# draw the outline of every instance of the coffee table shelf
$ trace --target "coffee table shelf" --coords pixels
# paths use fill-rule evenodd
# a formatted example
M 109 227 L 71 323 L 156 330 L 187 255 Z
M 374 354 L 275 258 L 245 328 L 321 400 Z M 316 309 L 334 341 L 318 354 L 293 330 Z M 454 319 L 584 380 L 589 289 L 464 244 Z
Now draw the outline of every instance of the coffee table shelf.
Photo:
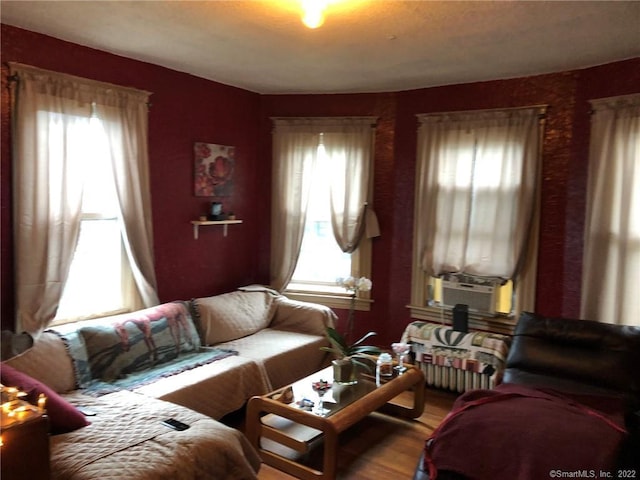
M 325 415 L 319 415 L 301 408 L 295 403 L 305 397 L 317 402 L 318 396 L 312 390 L 311 383 L 323 379 L 333 382 L 333 368 L 329 367 L 290 385 L 265 395 L 252 397 L 248 403 L 246 420 L 247 438 L 258 451 L 266 464 L 304 480 L 318 479 L 322 480 L 335 479 L 337 467 L 336 458 L 339 434 L 375 411 L 407 418 L 417 418 L 423 413 L 425 377 L 421 371 L 411 366 L 405 373 L 395 375 L 390 379 L 377 383 L 375 377 L 361 375 L 357 384 L 349 386 L 334 384 L 324 397 L 325 406 L 330 411 Z M 323 470 L 319 471 L 298 462 L 295 454 L 306 454 L 319 440 L 324 442 Z M 406 407 L 389 402 L 406 390 L 414 390 L 413 407 Z M 289 404 L 279 400 L 290 388 L 294 398 Z

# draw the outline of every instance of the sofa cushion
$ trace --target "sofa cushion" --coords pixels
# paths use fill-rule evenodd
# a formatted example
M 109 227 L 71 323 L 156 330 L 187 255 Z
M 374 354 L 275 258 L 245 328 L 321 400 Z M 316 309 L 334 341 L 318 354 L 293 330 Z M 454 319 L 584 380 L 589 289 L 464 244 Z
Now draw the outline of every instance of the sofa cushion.
M 203 341 L 207 346 L 236 339 L 250 335 L 268 326 L 274 313 L 276 306 L 271 295 L 264 292 L 242 292 L 238 291 L 210 297 L 194 299 L 192 303 L 195 311 Z
M 291 331 L 326 337 L 326 327 L 334 327 L 337 321 L 337 315 L 328 307 L 323 305 L 295 300 L 290 299 L 284 296 L 279 296 L 274 299 L 274 303 L 277 307 L 269 327 L 275 329 Z
M 271 391 L 271 386 L 262 366 L 255 361 L 237 356 L 231 356 L 221 360 L 162 379 L 133 390 L 147 397 L 156 398 L 184 406 L 213 418 L 218 419 L 243 407 L 248 399 L 255 395 L 261 395 Z
M 55 332 L 45 331 L 36 337 L 33 347 L 3 363 L 3 365 L 8 365 L 46 384 L 52 389 L 59 393 L 64 393 L 76 389 L 76 380 L 74 374 L 74 367 L 66 346 L 62 339 Z
M 11 386 L 16 387 L 27 394 L 25 398 L 30 404 L 37 405 L 40 394 L 44 394 L 47 398 L 46 403 L 46 409 L 50 424 L 50 429 L 52 434 L 66 433 L 85 426 L 89 424 L 84 415 L 47 385 L 8 365 L 3 362 L 0 372 L 1 383 L 6 386 Z
M 328 353 L 319 349 L 328 345 L 327 337 L 280 330 L 271 328 L 266 328 L 254 334 L 218 345 L 219 348 L 229 348 L 238 351 L 240 356 L 251 359 L 263 365 L 271 383 L 271 389 L 275 389 L 293 382 L 327 366 L 330 358 Z
M 93 377 L 108 381 L 114 380 L 125 374 L 146 369 L 172 360 L 185 353 L 197 350 L 200 346 L 200 338 L 186 306 L 183 302 L 173 302 L 148 309 L 139 311 L 129 315 L 121 316 L 107 324 L 99 324 L 83 327 L 79 330 L 84 340 Z

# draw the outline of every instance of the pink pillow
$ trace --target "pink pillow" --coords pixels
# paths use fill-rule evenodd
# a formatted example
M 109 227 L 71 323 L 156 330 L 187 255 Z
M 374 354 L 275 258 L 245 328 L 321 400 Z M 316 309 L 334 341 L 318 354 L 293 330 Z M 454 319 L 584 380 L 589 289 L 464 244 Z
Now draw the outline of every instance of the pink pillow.
M 38 396 L 42 393 L 47 397 L 46 408 L 49 419 L 51 434 L 67 433 L 90 424 L 84 415 L 71 404 L 48 386 L 29 376 L 3 363 L 0 370 L 0 381 L 3 385 L 17 387 L 22 391 L 27 392 L 26 400 L 32 404 L 37 405 Z

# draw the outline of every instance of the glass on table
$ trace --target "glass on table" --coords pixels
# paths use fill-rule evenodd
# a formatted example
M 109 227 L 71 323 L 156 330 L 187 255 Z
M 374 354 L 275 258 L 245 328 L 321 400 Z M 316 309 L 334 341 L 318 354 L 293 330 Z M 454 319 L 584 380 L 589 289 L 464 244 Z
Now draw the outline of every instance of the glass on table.
M 321 379 L 318 381 L 312 382 L 312 387 L 314 391 L 318 394 L 318 402 L 317 406 L 313 409 L 313 413 L 320 416 L 325 416 L 330 410 L 324 408 L 324 404 L 323 399 L 325 393 L 331 388 L 332 384 L 325 380 Z
M 393 351 L 398 357 L 398 365 L 394 369 L 400 373 L 401 373 L 407 370 L 407 367 L 404 366 L 405 356 L 410 353 L 411 348 L 411 344 L 402 342 L 398 342 L 391 345 Z

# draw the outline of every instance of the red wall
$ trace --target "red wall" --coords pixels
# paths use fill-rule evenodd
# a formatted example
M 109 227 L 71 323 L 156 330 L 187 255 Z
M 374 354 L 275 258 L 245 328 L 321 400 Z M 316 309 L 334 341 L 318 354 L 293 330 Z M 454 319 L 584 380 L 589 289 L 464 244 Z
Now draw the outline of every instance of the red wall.
M 268 244 L 269 218 L 259 206 L 268 203 L 269 191 L 264 179 L 269 177 L 269 165 L 258 153 L 256 141 L 258 137 L 260 95 L 157 66 L 106 53 L 2 24 L 2 139 L 0 183 L 1 187 L 2 263 L 2 328 L 12 328 L 14 315 L 13 252 L 11 225 L 11 186 L 10 117 L 9 98 L 6 86 L 7 62 L 14 61 L 48 69 L 153 92 L 149 117 L 149 149 L 156 269 L 160 301 L 184 299 L 230 291 L 244 284 L 268 281 Z M 215 199 L 223 202 L 225 210 L 233 210 L 245 223 L 230 227 L 226 239 L 220 227 L 201 227 L 198 241 L 194 239 L 190 222 L 206 211 L 211 198 L 195 197 L 193 193 L 193 144 L 198 141 L 236 146 L 235 190 L 232 197 Z
M 414 179 L 418 113 L 549 104 L 543 149 L 542 211 L 536 311 L 547 315 L 579 316 L 582 243 L 589 132 L 589 99 L 639 92 L 640 78 L 640 58 L 583 70 L 507 80 L 430 88 L 394 93 L 339 95 L 260 95 L 159 67 L 2 25 L 2 61 L 16 61 L 54 70 L 152 91 L 149 132 L 156 265 L 161 301 L 183 299 L 227 291 L 250 282 L 268 282 L 271 116 L 378 115 L 375 160 L 375 205 L 383 234 L 373 242 L 373 310 L 356 314 L 356 333 L 378 330 L 381 345 L 395 341 L 410 320 L 406 307 L 410 298 Z M 205 210 L 209 200 L 195 197 L 192 192 L 193 162 L 192 147 L 196 140 L 237 146 L 237 182 L 234 197 L 223 200 L 226 209 L 232 209 L 246 222 L 230 229 L 226 239 L 220 230 L 209 227 L 200 230 L 200 240 L 194 240 L 189 222 Z M 2 328 L 12 327 L 14 310 L 12 273 L 10 139 L 6 67 L 2 69 L 2 169 L 0 173 L 2 226 Z

